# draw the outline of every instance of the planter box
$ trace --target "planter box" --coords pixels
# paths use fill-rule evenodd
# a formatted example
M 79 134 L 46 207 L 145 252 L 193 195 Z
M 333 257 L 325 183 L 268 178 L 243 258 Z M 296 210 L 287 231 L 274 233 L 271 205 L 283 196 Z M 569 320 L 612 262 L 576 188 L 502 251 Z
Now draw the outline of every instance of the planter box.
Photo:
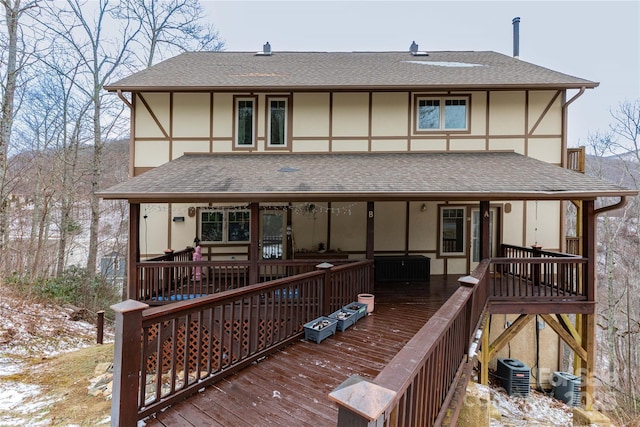
M 337 328 L 338 320 L 323 316 L 315 319 L 308 323 L 304 324 L 305 339 L 319 343 L 326 338 L 334 334 L 335 334 Z
M 360 303 L 356 301 L 349 304 L 343 307 L 343 309 L 349 310 L 353 310 L 357 312 L 357 316 L 356 320 L 360 319 L 366 315 L 367 305 L 368 304 Z
M 337 325 L 337 329 L 342 332 L 352 325 L 357 321 L 359 316 L 357 311 L 343 308 L 331 314 L 330 313 L 329 317 L 337 320 L 338 321 Z

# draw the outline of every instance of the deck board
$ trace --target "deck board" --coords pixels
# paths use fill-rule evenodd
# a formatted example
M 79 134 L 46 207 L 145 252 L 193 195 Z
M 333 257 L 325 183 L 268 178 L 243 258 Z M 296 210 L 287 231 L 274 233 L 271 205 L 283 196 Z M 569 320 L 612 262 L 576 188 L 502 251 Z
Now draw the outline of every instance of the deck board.
M 146 420 L 147 427 L 172 426 L 307 426 L 312 427 L 335 426 L 338 412 L 337 405 L 328 399 L 328 394 L 353 374 L 373 379 L 458 287 L 456 277 L 432 276 L 431 283 L 391 283 L 377 284 L 374 292 L 376 296 L 374 312 L 360 320 L 343 332 L 339 332 L 318 344 L 303 339 L 223 380 L 195 395 Z

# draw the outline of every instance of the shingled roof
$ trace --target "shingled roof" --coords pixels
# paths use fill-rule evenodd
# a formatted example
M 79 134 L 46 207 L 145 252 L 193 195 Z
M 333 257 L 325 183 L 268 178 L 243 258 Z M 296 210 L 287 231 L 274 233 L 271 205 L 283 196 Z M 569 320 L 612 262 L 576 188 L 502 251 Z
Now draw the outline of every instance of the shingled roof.
M 447 200 L 547 200 L 592 199 L 602 196 L 626 196 L 638 193 L 552 164 L 511 152 L 476 152 L 414 153 L 378 153 L 274 154 L 270 153 L 238 154 L 187 154 L 99 193 L 104 199 L 128 199 L 133 202 L 226 201 L 320 201 Z
M 150 68 L 106 86 L 107 90 L 137 91 L 206 90 L 226 91 L 261 90 L 341 90 L 370 89 L 389 90 L 410 88 L 414 90 L 447 88 L 466 89 L 516 88 L 595 88 L 598 83 L 564 74 L 505 55 L 489 51 L 443 51 L 439 52 L 429 52 L 428 56 L 415 56 L 408 52 L 275 52 L 271 55 L 259 55 L 254 52 L 188 52 L 166 60 Z

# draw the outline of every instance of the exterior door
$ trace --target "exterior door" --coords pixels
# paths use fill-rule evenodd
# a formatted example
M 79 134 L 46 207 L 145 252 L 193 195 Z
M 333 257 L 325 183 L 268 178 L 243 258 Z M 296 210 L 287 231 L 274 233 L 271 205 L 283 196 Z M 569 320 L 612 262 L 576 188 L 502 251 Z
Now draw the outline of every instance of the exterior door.
M 480 239 L 481 235 L 480 222 L 480 210 L 476 208 L 471 210 L 470 254 L 469 271 L 473 271 L 480 261 Z M 496 219 L 498 216 L 498 208 L 490 208 L 489 228 L 490 230 L 490 256 L 493 257 L 497 255 L 497 243 L 498 237 L 497 232 Z
M 285 216 L 283 211 L 272 211 L 267 210 L 262 211 L 261 220 L 261 255 L 262 259 L 281 260 L 285 252 L 284 227 Z

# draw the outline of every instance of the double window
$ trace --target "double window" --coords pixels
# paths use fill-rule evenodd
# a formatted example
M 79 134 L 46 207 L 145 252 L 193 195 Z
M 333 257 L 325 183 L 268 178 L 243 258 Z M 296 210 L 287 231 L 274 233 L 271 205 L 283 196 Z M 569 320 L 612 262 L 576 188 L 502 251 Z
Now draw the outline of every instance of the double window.
M 274 97 L 266 96 L 266 146 L 270 148 L 287 147 L 289 135 L 289 97 Z M 258 108 L 257 97 L 245 97 L 235 97 L 235 148 L 255 148 L 257 139 L 256 130 Z
M 250 211 L 246 210 L 220 211 L 217 210 L 213 211 L 204 210 L 200 212 L 200 240 L 204 242 L 215 243 L 228 243 L 249 242 L 250 238 Z
M 469 101 L 468 97 L 417 97 L 416 102 L 416 127 L 417 131 L 435 131 L 439 130 L 456 131 L 461 131 L 468 130 L 469 115 L 468 108 Z

